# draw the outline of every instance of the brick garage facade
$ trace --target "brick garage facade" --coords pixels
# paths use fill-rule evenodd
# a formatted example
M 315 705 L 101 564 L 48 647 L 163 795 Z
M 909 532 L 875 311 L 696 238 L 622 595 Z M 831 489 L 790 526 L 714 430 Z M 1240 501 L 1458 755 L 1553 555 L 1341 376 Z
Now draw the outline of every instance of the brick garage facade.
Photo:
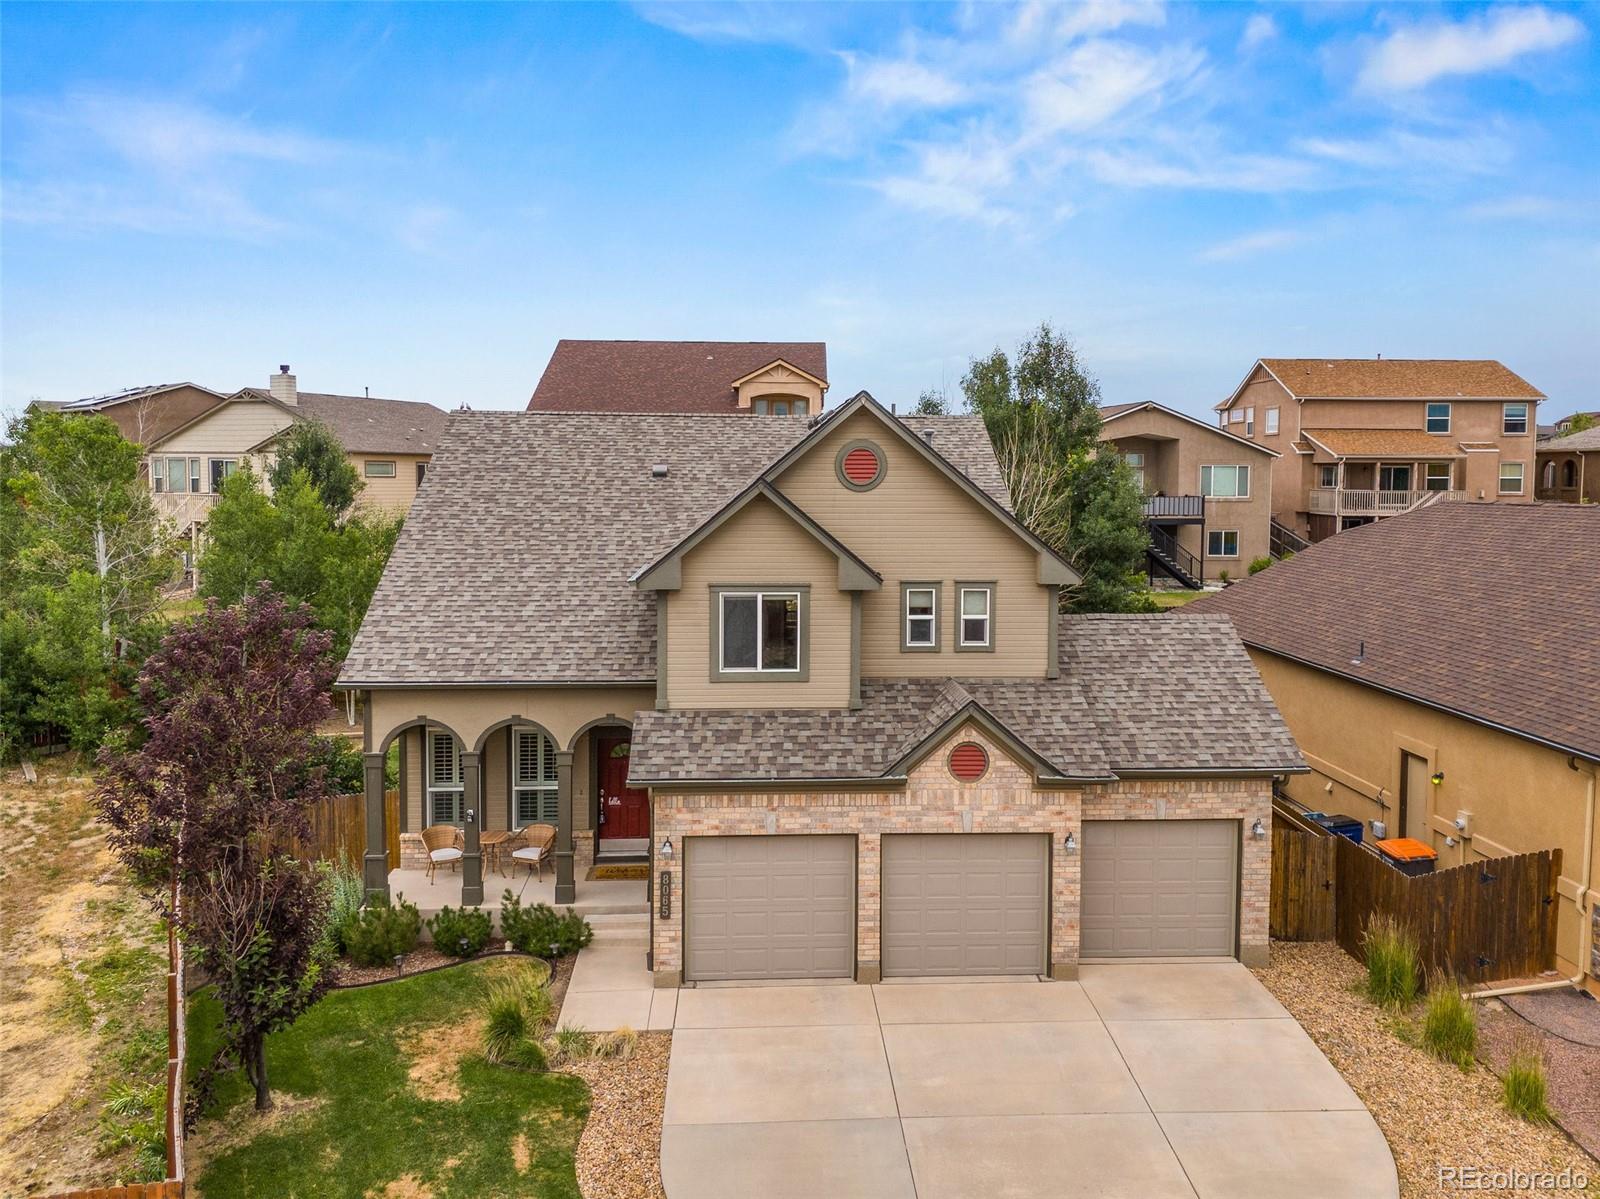
M 1079 952 L 1080 853 L 1064 850 L 1068 831 L 1081 843 L 1082 819 L 1239 819 L 1245 831 L 1254 819 L 1270 820 L 1270 784 L 1265 780 L 1146 780 L 1045 789 L 1034 786 L 1034 775 L 979 729 L 970 726 L 950 736 L 911 771 L 904 787 L 886 790 L 735 791 L 700 793 L 658 791 L 652 795 L 652 849 L 658 889 L 661 870 L 670 871 L 675 882 L 671 917 L 654 919 L 654 968 L 659 986 L 682 982 L 684 898 L 681 886 L 684 838 L 702 836 L 846 834 L 857 838 L 856 979 L 862 982 L 878 981 L 881 960 L 881 837 L 888 833 L 1026 833 L 1049 834 L 1051 883 L 1049 963 L 1054 978 L 1076 977 Z M 1270 840 L 1253 841 L 1246 834 L 1241 854 L 1241 955 L 1247 963 L 1266 960 Z M 991 765 L 977 782 L 963 783 L 952 775 L 947 764 L 951 748 L 968 739 L 985 747 Z M 675 848 L 673 861 L 660 858 L 661 843 L 669 838 Z

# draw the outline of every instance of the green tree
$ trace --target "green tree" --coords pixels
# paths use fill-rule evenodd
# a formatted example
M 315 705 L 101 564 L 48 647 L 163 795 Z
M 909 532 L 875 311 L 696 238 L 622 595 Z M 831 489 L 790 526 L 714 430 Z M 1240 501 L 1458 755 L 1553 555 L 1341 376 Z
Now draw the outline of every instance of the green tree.
M 950 407 L 947 396 L 942 390 L 926 389 L 920 394 L 916 403 L 911 411 L 911 415 L 932 416 L 944 416 L 950 414 Z
M 1600 422 L 1593 414 L 1586 412 L 1579 412 L 1568 419 L 1565 427 L 1561 432 L 1560 436 L 1568 436 L 1595 428 Z
M 0 711 L 0 755 L 11 756 L 40 726 L 63 726 L 74 748 L 91 750 L 132 714 L 125 688 L 140 646 L 147 642 L 163 599 L 163 588 L 178 577 L 178 546 L 171 525 L 156 510 L 147 483 L 140 478 L 141 453 L 106 417 L 33 410 L 10 423 L 0 455 L 0 638 L 5 664 Z
M 343 446 L 328 426 L 316 420 L 302 420 L 294 423 L 279 441 L 275 458 L 268 474 L 274 493 L 283 490 L 297 471 L 304 471 L 323 505 L 336 523 L 349 513 L 363 485 Z
M 1154 609 L 1140 566 L 1149 537 L 1142 523 L 1142 497 L 1135 474 L 1119 456 L 1099 452 L 1099 385 L 1081 361 L 1071 341 L 1044 323 L 1022 343 L 1013 359 L 1000 349 L 972 362 L 961 384 L 970 408 L 983 417 L 1011 494 L 1014 512 L 1025 525 L 1069 560 L 1085 580 L 1066 600 L 1072 611 L 1137 612 Z

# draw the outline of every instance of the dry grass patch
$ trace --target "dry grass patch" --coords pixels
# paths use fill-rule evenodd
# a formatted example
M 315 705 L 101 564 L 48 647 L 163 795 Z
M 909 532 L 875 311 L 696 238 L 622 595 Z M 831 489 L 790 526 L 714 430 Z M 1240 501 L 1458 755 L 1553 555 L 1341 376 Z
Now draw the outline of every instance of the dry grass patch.
M 1371 1111 L 1394 1154 L 1404 1199 L 1457 1192 L 1440 1185 L 1440 1166 L 1476 1167 L 1485 1171 L 1572 1171 L 1590 1178 L 1589 1194 L 1600 1196 L 1600 1164 L 1556 1129 L 1531 1125 L 1513 1117 L 1502 1109 L 1500 1081 L 1486 1068 L 1467 1071 L 1437 1059 L 1397 1035 L 1396 1017 L 1371 1003 L 1363 996 L 1364 968 L 1333 943 L 1273 943 L 1271 948 L 1271 965 L 1253 972 L 1304 1028 Z
M 451 1103 L 461 1098 L 460 1067 L 463 1059 L 481 1052 L 484 1021 L 482 1014 L 464 1014 L 460 1019 L 448 1024 L 410 1032 L 401 1041 L 401 1051 L 409 1061 L 408 1078 L 412 1089 L 420 1098 Z

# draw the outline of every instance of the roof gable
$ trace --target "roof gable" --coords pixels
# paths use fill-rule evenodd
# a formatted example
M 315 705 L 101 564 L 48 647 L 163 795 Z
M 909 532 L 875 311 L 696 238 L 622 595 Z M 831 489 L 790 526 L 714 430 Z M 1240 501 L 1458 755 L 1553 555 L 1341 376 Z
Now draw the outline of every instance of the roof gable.
M 560 339 L 528 403 L 529 411 L 694 412 L 729 414 L 749 413 L 739 407 L 737 383 L 780 362 L 809 378 L 818 389 L 828 386 L 825 342 L 623 341 Z
M 296 416 L 294 409 L 265 393 L 246 388 L 226 397 L 220 402 L 174 428 L 145 448 L 152 450 L 216 417 L 223 415 L 234 407 L 249 404 L 262 404 L 279 409 L 292 419 Z M 256 450 L 256 445 L 241 447 L 241 453 Z
M 1223 439 L 1228 443 L 1253 449 L 1274 458 L 1282 456 L 1279 452 L 1178 411 L 1152 401 L 1120 405 L 1101 409 L 1102 419 L 1102 440 L 1131 434 L 1104 433 L 1105 427 L 1115 421 L 1139 413 L 1153 411 L 1182 421 L 1200 430 Z

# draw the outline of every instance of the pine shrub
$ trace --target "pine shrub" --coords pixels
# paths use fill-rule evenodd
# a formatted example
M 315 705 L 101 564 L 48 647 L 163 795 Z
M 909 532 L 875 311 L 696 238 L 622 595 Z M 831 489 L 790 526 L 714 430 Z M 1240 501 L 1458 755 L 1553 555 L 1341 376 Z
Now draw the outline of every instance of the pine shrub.
M 571 908 L 559 913 L 549 905 L 535 904 L 525 908 L 508 889 L 503 894 L 500 919 L 507 942 L 520 952 L 541 956 L 565 956 L 576 952 L 591 943 L 594 934 L 587 921 Z
M 492 930 L 492 919 L 488 912 L 480 908 L 446 906 L 426 922 L 435 947 L 442 953 L 461 958 L 469 958 L 480 954 L 489 941 Z
M 369 903 L 347 927 L 344 936 L 347 957 L 362 965 L 377 966 L 391 963 L 394 958 L 411 952 L 419 939 L 422 925 L 419 908 L 400 897 L 396 905 L 383 898 Z

